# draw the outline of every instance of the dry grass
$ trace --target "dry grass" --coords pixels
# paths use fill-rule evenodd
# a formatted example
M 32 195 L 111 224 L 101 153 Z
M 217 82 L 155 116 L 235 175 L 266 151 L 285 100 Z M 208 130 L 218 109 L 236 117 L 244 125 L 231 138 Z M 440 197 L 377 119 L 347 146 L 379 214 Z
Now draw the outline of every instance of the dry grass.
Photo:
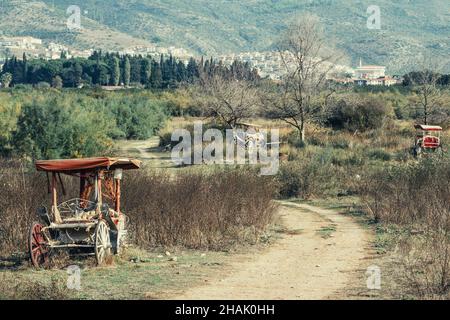
M 450 201 L 450 161 L 446 159 L 429 159 L 417 163 L 380 170 L 369 177 L 364 185 L 364 198 L 369 212 L 375 221 L 398 225 L 405 231 L 403 236 L 396 239 L 401 284 L 405 293 L 411 296 L 421 298 L 448 298 L 450 294 Z
M 2 191 L 0 195 L 0 255 L 8 255 L 14 252 L 27 250 L 28 231 L 31 224 L 36 218 L 35 209 L 44 203 L 47 195 L 46 183 L 45 176 L 28 172 L 28 169 L 22 162 L 10 160 L 2 160 L 0 164 L 0 184 Z
M 162 173 L 130 174 L 124 187 L 125 210 L 130 217 L 132 226 L 130 232 L 134 242 L 141 246 L 182 246 L 190 248 L 224 249 L 236 243 L 257 241 L 259 237 L 272 220 L 275 209 L 272 199 L 275 193 L 275 185 L 270 178 L 259 177 L 251 171 L 243 170 L 236 170 L 224 171 L 220 170 L 207 173 L 182 173 L 172 176 Z
M 0 272 L 0 300 L 6 299 L 13 300 L 65 300 L 70 298 L 69 290 L 67 289 L 66 282 L 62 277 L 52 277 L 49 281 L 37 280 L 30 281 L 29 279 L 23 279 L 13 272 Z

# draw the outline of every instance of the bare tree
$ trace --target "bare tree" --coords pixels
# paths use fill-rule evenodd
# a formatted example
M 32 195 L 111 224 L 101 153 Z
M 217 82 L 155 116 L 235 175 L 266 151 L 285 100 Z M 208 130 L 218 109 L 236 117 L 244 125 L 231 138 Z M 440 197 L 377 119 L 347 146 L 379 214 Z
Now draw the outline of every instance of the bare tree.
M 255 115 L 259 101 L 258 96 L 258 91 L 252 82 L 244 80 L 229 79 L 217 74 L 211 75 L 201 73 L 199 82 L 195 90 L 195 99 L 202 109 L 205 116 L 213 118 L 230 128 L 234 128 L 238 122 L 244 118 L 248 118 Z
M 440 70 L 442 70 L 437 63 L 431 59 L 425 59 L 420 64 L 416 64 L 420 67 L 416 71 L 408 74 L 408 82 L 412 87 L 417 96 L 411 101 L 413 108 L 422 115 L 424 124 L 426 125 L 433 119 L 430 119 L 433 115 L 435 116 L 442 113 L 442 91 L 440 86 L 438 83 L 441 76 Z M 439 119 L 434 119 L 432 121 L 436 121 Z
M 301 141 L 305 141 L 305 129 L 307 124 L 321 120 L 329 98 L 334 91 L 328 86 L 327 75 L 333 70 L 340 55 L 326 47 L 320 22 L 316 17 L 307 15 L 301 17 L 289 27 L 281 41 L 278 48 L 285 74 L 274 90 L 264 95 L 263 102 L 267 113 L 273 117 L 283 120 L 297 129 Z

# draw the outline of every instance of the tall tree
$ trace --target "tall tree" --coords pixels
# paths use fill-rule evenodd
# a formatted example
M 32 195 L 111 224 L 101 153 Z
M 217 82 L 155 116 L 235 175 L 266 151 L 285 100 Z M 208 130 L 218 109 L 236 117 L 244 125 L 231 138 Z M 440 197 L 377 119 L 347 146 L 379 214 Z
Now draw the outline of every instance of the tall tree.
M 194 98 L 201 108 L 205 116 L 213 118 L 220 122 L 229 128 L 235 128 L 237 123 L 242 119 L 255 116 L 259 105 L 259 94 L 257 89 L 254 84 L 248 81 L 242 80 L 227 79 L 219 75 L 215 75 L 209 76 L 205 71 L 200 74 L 199 82 L 193 91 Z
M 126 55 L 124 59 L 123 74 L 123 81 L 125 86 L 129 86 L 130 85 L 131 73 L 131 67 L 129 59 L 128 55 L 127 57 Z
M 75 62 L 72 67 L 73 71 L 74 82 L 74 86 L 77 87 L 81 85 L 83 76 L 83 69 L 82 65 L 78 62 Z
M 187 75 L 188 81 L 192 83 L 193 81 L 199 77 L 199 70 L 196 62 L 194 58 L 191 57 L 189 60 L 187 67 Z
M 141 83 L 141 68 L 140 57 L 133 57 L 130 59 L 131 69 L 131 78 L 130 82 L 135 83 Z
M 176 79 L 178 83 L 186 81 L 186 68 L 185 64 L 181 61 L 180 60 L 177 64 L 176 69 Z
M 23 83 L 28 83 L 28 62 L 27 57 L 25 51 L 23 54 L 23 72 L 22 79 Z
M 152 69 L 150 79 L 150 83 L 152 88 L 159 89 L 162 87 L 162 74 L 160 66 L 160 64 L 156 62 L 153 62 L 152 67 Z
M 146 86 L 150 84 L 151 70 L 151 61 L 149 58 L 145 57 L 144 57 L 141 62 L 141 80 L 142 84 L 146 85 Z
M 422 118 L 423 124 L 427 125 L 431 121 L 439 123 L 444 122 L 448 117 L 444 111 L 443 113 L 442 90 L 439 81 L 441 78 L 441 73 L 439 72 L 442 68 L 438 62 L 430 58 L 424 58 L 423 61 L 416 63 L 417 71 L 408 74 L 405 79 L 416 94 L 416 96 L 411 97 L 411 105 L 415 110 L 417 115 Z M 443 66 L 446 63 L 442 63 Z
M 18 57 L 13 57 L 12 62 L 12 76 L 13 78 L 12 83 L 15 85 L 23 82 L 23 63 L 16 58 Z
M 114 86 L 118 86 L 120 82 L 120 63 L 118 57 L 114 55 L 114 56 L 110 58 L 110 68 L 111 72 L 110 77 L 110 84 Z
M 318 18 L 308 15 L 299 18 L 296 23 L 290 25 L 280 43 L 278 48 L 285 74 L 275 91 L 263 96 L 264 104 L 272 116 L 282 120 L 296 128 L 301 141 L 305 143 L 305 130 L 308 123 L 319 121 L 323 119 L 323 112 L 327 104 L 329 96 L 333 93 L 333 90 L 327 90 L 327 74 L 333 69 L 334 65 L 339 57 L 336 53 L 325 47 L 325 39 Z

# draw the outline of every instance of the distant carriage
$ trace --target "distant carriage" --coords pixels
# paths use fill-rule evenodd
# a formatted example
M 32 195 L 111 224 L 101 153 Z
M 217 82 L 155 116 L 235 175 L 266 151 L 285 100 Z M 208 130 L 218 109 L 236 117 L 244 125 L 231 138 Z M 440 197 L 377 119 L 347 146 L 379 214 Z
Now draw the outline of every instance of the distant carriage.
M 239 146 L 245 149 L 252 148 L 259 146 L 263 147 L 267 145 L 266 138 L 260 130 L 261 126 L 253 124 L 247 123 L 237 123 L 233 130 L 233 134 L 234 142 Z
M 414 145 L 412 149 L 413 156 L 417 158 L 424 155 L 435 154 L 443 155 L 443 147 L 441 139 L 441 133 L 443 129 L 439 126 L 427 125 L 422 125 L 418 124 L 415 125 L 416 133 L 414 141 Z

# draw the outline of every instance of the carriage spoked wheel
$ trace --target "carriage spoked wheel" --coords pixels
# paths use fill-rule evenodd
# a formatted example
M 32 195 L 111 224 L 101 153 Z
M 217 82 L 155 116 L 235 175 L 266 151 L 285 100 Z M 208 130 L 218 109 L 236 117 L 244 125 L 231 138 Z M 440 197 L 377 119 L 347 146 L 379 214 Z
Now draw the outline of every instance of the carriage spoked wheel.
M 108 260 L 111 255 L 111 244 L 110 237 L 109 228 L 106 222 L 102 220 L 100 220 L 97 225 L 95 231 L 95 254 L 98 265 L 102 265 Z
M 34 267 L 38 268 L 42 268 L 47 264 L 49 256 L 49 251 L 48 244 L 46 240 L 42 230 L 43 226 L 38 223 L 33 223 L 30 229 L 29 238 L 29 243 L 30 259 Z

